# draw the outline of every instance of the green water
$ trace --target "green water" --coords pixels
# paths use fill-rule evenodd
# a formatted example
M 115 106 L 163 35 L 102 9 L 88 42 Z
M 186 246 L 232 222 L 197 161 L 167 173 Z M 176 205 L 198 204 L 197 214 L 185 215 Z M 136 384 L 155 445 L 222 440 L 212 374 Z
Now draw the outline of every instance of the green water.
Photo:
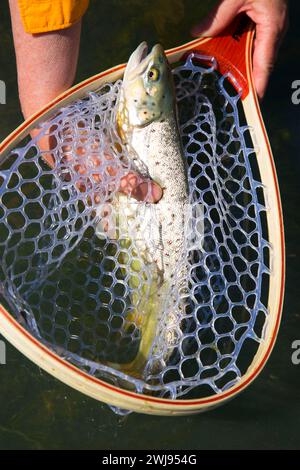
M 39 369 L 7 343 L 7 364 L 0 366 L 0 449 L 182 449 L 299 448 L 300 407 L 299 403 L 300 367 L 291 363 L 291 343 L 300 337 L 300 312 L 298 299 L 300 251 L 299 247 L 300 221 L 299 208 L 300 148 L 300 107 L 291 103 L 291 82 L 300 78 L 300 51 L 296 18 L 300 16 L 300 3 L 291 2 L 291 27 L 279 56 L 262 109 L 274 153 L 282 196 L 285 221 L 287 260 L 287 282 L 282 324 L 274 351 L 266 367 L 253 384 L 241 395 L 219 409 L 193 417 L 165 418 L 134 414 L 122 422 L 105 406 L 69 388 Z M 190 39 L 190 26 L 203 17 L 215 1 L 175 0 L 93 0 L 84 21 L 77 82 L 111 66 L 125 61 L 135 46 L 144 39 L 150 42 L 161 41 L 166 48 L 182 44 Z M 1 140 L 21 122 L 16 83 L 16 74 L 8 10 L 6 2 L 1 6 L 0 29 L 0 78 L 7 84 L 7 105 L 0 105 L 0 136 Z

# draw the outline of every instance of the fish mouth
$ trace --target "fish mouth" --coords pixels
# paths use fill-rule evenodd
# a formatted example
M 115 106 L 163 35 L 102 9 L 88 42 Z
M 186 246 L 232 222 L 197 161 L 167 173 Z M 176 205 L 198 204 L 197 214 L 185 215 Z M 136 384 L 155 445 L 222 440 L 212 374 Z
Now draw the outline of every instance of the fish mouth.
M 133 53 L 132 56 L 137 67 L 139 65 L 147 58 L 148 54 L 148 46 L 147 42 L 143 41 Z
M 134 79 L 138 75 L 143 74 L 148 66 L 151 60 L 154 60 L 159 54 L 162 55 L 163 53 L 163 47 L 159 44 L 154 45 L 151 51 L 149 52 L 148 44 L 144 40 L 131 55 L 127 64 L 124 75 L 124 80 L 129 79 Z

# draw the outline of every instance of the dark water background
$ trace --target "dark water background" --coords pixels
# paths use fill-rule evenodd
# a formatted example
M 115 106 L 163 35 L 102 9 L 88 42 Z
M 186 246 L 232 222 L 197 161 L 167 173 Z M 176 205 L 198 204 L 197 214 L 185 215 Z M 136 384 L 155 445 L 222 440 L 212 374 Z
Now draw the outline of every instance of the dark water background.
M 287 261 L 287 281 L 282 323 L 275 348 L 267 365 L 255 382 L 242 394 L 226 405 L 213 411 L 191 417 L 165 418 L 133 414 L 123 422 L 105 406 L 71 389 L 39 369 L 7 343 L 7 365 L 0 366 L 0 449 L 243 449 L 291 449 L 300 448 L 300 365 L 296 366 L 291 363 L 292 342 L 300 337 L 300 314 L 299 301 L 300 279 L 300 217 L 299 192 L 300 170 L 300 107 L 291 103 L 291 83 L 300 77 L 300 45 L 298 19 L 300 15 L 300 2 L 291 2 L 291 23 L 289 32 L 283 45 L 262 108 L 263 114 L 274 154 L 282 196 L 285 222 Z M 160 42 L 167 48 L 186 43 L 190 38 L 190 27 L 204 16 L 215 2 L 190 0 L 93 0 L 84 20 L 79 64 L 76 82 L 114 65 L 126 61 L 130 53 L 140 41 Z M 0 141 L 22 121 L 18 101 L 15 62 L 7 2 L 1 2 L 0 31 L 0 78 L 7 84 L 7 105 L 0 105 Z

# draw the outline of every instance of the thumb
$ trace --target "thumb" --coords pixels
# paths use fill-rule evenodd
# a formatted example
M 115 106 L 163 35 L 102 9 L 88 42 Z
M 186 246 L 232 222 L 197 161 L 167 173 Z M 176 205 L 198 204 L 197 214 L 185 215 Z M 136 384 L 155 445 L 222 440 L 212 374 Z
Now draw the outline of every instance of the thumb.
M 191 31 L 192 36 L 196 37 L 201 36 L 215 36 L 221 33 L 232 21 L 242 10 L 245 3 L 243 0 L 221 0 L 210 12 L 203 21 L 199 24 L 194 26 Z
M 138 173 L 130 172 L 122 177 L 120 183 L 119 191 L 131 197 L 134 197 L 136 200 L 141 201 L 154 203 L 158 202 L 161 198 L 163 194 L 162 188 L 158 184 L 152 180 L 143 178 Z

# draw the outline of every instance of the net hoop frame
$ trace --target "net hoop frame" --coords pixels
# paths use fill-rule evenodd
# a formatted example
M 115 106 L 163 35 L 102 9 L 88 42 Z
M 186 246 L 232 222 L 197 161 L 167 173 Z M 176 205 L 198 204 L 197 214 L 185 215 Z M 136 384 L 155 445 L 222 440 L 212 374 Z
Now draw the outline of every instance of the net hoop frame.
M 170 63 L 175 63 L 183 59 L 188 53 L 195 52 L 215 57 L 221 74 L 229 73 L 234 80 L 234 84 L 240 88 L 242 105 L 248 125 L 252 127 L 259 149 L 257 160 L 262 181 L 267 191 L 269 208 L 266 212 L 269 232 L 269 241 L 273 249 L 271 253 L 272 268 L 270 276 L 268 310 L 268 324 L 266 337 L 260 346 L 250 367 L 237 384 L 225 391 L 213 396 L 196 399 L 178 400 L 164 399 L 131 392 L 109 384 L 86 373 L 63 359 L 37 340 L 17 322 L 7 310 L 0 303 L 0 331 L 5 338 L 29 359 L 59 380 L 90 397 L 113 406 L 142 413 L 161 415 L 184 415 L 198 413 L 218 406 L 242 391 L 257 377 L 266 363 L 274 346 L 280 324 L 284 294 L 285 269 L 284 228 L 280 195 L 275 166 L 270 145 L 261 114 L 252 76 L 252 54 L 255 31 L 254 24 L 238 17 L 221 37 L 197 39 L 186 44 L 166 51 Z M 84 96 L 89 91 L 94 91 L 107 82 L 113 82 L 121 78 L 126 64 L 121 64 L 98 74 L 76 85 L 59 96 L 23 123 L 0 144 L 0 159 L 2 160 L 33 127 L 53 113 L 56 109 Z

